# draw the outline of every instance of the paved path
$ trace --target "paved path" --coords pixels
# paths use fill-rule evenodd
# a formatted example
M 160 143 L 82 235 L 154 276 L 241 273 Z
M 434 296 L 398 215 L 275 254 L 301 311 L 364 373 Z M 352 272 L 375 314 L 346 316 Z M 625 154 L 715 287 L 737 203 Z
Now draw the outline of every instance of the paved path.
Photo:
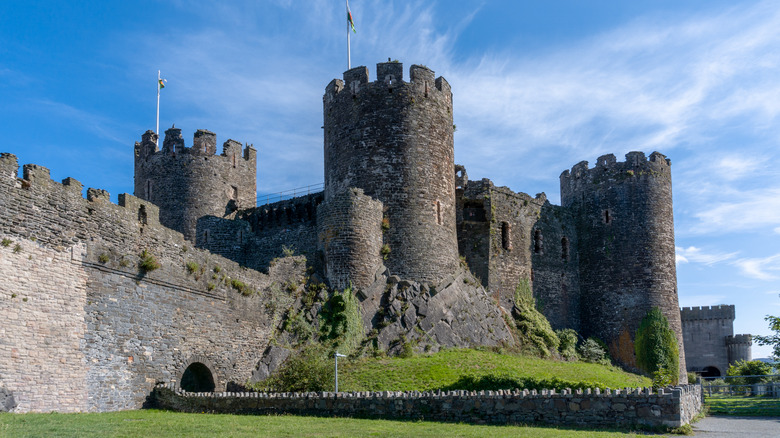
M 693 425 L 694 436 L 702 438 L 726 438 L 749 437 L 776 437 L 780 438 L 780 417 L 748 417 L 726 416 L 708 416 Z

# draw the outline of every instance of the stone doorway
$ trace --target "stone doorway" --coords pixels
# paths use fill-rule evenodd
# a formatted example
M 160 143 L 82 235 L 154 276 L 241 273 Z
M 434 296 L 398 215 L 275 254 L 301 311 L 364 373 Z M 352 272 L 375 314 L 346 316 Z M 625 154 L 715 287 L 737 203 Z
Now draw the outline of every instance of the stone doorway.
M 200 362 L 194 362 L 188 366 L 182 375 L 180 385 L 181 389 L 190 392 L 213 392 L 215 389 L 215 383 L 213 374 L 209 368 L 204 364 Z

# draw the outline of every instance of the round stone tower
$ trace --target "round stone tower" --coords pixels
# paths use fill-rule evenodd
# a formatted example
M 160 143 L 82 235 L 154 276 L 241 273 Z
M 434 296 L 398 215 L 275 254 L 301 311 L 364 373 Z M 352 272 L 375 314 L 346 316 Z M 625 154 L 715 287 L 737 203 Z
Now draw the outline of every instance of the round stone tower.
M 410 68 L 410 82 L 403 81 L 403 64 L 395 62 L 377 64 L 377 81 L 370 82 L 367 67 L 358 67 L 345 72 L 343 81 L 335 79 L 327 86 L 324 98 L 324 165 L 326 202 L 351 187 L 360 188 L 367 195 L 382 202 L 384 207 L 384 229 L 382 253 L 390 273 L 420 282 L 437 283 L 458 269 L 455 204 L 452 99 L 450 87 L 444 77 L 434 78 L 434 72 L 425 67 L 414 65 Z
M 231 139 L 224 143 L 222 155 L 216 155 L 216 134 L 205 130 L 198 130 L 194 136 L 194 145 L 190 148 L 185 147 L 180 128 L 166 130 L 162 150 L 157 149 L 157 135 L 151 130 L 143 134 L 141 143 L 135 143 L 135 162 L 134 195 L 158 205 L 161 224 L 183 233 L 186 239 L 196 242 L 196 226 L 199 218 L 209 215 L 222 217 L 239 207 L 254 207 L 256 203 L 256 151 L 251 147 L 243 149 L 241 144 Z M 208 242 L 208 235 L 202 237 Z
M 579 163 L 560 177 L 562 206 L 571 208 L 579 237 L 578 241 L 581 299 L 581 331 L 584 336 L 594 336 L 607 343 L 612 357 L 627 366 L 635 366 L 634 337 L 640 322 L 652 307 L 660 307 L 677 336 L 680 356 L 680 382 L 685 383 L 687 379 L 681 323 L 677 292 L 670 160 L 656 151 L 647 159 L 642 152 L 628 152 L 625 162 L 617 162 L 613 154 L 599 157 L 595 168 L 589 169 L 587 161 Z
M 752 335 L 748 334 L 737 334 L 735 335 L 726 337 L 726 344 L 728 352 L 728 360 L 729 364 L 733 364 L 740 360 L 747 361 L 752 361 L 752 353 L 751 349 L 752 343 Z

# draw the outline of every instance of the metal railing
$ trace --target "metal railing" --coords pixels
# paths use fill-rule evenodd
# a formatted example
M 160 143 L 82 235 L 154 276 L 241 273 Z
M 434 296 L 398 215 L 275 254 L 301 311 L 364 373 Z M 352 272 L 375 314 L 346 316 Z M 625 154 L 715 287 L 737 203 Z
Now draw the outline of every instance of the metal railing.
M 706 397 L 729 396 L 736 396 L 751 397 L 758 396 L 780 398 L 780 374 L 772 375 L 746 376 L 732 376 L 710 377 L 702 378 L 702 388 Z
M 294 198 L 298 196 L 302 196 L 324 191 L 324 183 L 315 184 L 306 186 L 268 194 L 258 194 L 257 199 L 257 206 L 265 205 L 271 203 Z

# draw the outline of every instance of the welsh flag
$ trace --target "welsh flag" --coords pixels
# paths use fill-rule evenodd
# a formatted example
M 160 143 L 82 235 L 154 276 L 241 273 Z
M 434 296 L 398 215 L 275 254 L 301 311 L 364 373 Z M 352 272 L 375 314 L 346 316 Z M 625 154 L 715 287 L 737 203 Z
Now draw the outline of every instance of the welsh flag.
M 165 82 L 167 82 L 167 80 L 163 79 L 158 79 L 158 84 L 160 89 L 164 88 L 165 86 Z
M 353 32 L 356 33 L 356 31 L 352 15 L 347 1 L 346 5 L 347 7 L 347 18 L 349 25 L 350 25 Z

